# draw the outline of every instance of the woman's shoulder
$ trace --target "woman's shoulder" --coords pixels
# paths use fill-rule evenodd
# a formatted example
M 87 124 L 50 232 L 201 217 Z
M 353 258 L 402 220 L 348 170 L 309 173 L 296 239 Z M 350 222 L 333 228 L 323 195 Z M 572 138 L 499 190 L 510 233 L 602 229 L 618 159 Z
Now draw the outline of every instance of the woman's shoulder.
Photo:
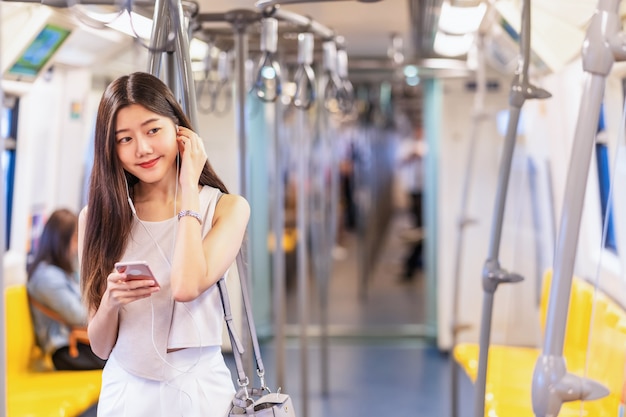
M 247 200 L 242 196 L 235 194 L 228 193 L 224 193 L 217 188 L 208 185 L 204 185 L 201 190 L 201 193 L 209 194 L 217 198 L 217 205 L 218 207 L 222 206 L 223 207 L 227 206 L 231 208 L 237 208 L 244 209 L 247 207 L 249 208 Z
M 223 194 L 218 201 L 215 210 L 215 218 L 223 218 L 236 219 L 246 224 L 250 215 L 250 208 L 249 204 L 245 198 L 236 194 Z
M 249 211 L 249 204 L 243 196 L 235 194 L 223 194 L 220 198 L 218 202 L 218 207 L 221 206 L 228 209 L 247 210 Z
M 28 287 L 30 288 L 50 285 L 54 286 L 57 283 L 64 282 L 67 278 L 67 273 L 61 268 L 55 265 L 49 264 L 48 262 L 42 261 L 37 266 L 29 278 Z
M 80 228 L 80 225 L 84 225 L 86 221 L 88 213 L 88 206 L 84 206 L 80 211 L 78 217 L 78 222 Z
M 65 271 L 61 268 L 46 261 L 41 261 L 37 266 L 34 271 L 34 273 L 53 273 L 63 275 L 65 275 Z

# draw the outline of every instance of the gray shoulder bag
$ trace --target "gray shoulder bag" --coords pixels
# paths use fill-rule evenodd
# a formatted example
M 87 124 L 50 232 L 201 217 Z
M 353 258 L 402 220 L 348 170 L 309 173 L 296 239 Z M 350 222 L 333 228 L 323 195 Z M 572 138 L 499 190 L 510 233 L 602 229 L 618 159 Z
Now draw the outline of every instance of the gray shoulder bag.
M 244 352 L 244 348 L 235 331 L 225 279 L 220 279 L 217 284 L 219 289 L 223 307 L 225 320 L 232 347 L 237 370 L 239 389 L 233 399 L 228 415 L 230 417 L 240 416 L 267 417 L 295 417 L 295 411 L 290 396 L 279 391 L 273 394 L 266 385 L 264 377 L 265 372 L 260 352 L 249 296 L 245 265 L 241 248 L 236 258 L 236 262 L 241 285 L 243 304 L 250 333 L 255 357 L 257 373 L 261 384 L 260 388 L 249 387 L 249 380 L 245 373 L 242 361 L 242 356 Z

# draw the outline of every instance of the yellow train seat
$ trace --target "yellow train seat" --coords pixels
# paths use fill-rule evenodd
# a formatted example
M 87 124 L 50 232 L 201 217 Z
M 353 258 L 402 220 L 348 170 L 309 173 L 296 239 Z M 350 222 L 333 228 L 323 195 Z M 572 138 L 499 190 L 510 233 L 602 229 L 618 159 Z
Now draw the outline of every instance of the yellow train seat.
M 7 376 L 7 417 L 72 417 L 80 414 L 98 401 L 101 384 L 101 370 L 85 371 L 69 371 L 41 370 L 36 368 L 33 361 L 38 349 L 35 342 L 34 332 L 25 284 L 5 287 Z
M 623 308 L 601 291 L 596 291 L 593 285 L 575 276 L 572 282 L 569 310 L 564 342 L 564 357 L 567 364 L 568 372 L 590 378 L 605 385 L 611 392 L 608 396 L 598 400 L 582 402 L 578 401 L 564 403 L 558 417 L 575 416 L 613 417 L 618 416 L 625 380 L 626 352 L 626 313 Z M 485 395 L 485 416 L 494 417 L 533 417 L 531 392 L 533 371 L 538 357 L 541 353 L 541 348 L 492 345 L 489 349 L 489 356 Z M 479 349 L 477 344 L 461 343 L 454 347 L 453 357 L 473 382 L 476 378 L 478 369 L 478 357 Z M 540 306 L 541 327 L 545 330 L 545 324 L 551 280 L 551 270 L 545 275 Z

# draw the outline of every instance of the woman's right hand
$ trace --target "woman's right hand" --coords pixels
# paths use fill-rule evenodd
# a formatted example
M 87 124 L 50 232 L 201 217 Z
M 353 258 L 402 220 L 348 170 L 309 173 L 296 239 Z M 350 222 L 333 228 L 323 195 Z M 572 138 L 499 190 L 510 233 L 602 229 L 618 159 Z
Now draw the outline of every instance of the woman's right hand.
M 149 297 L 154 293 L 159 291 L 159 287 L 153 279 L 129 279 L 126 274 L 115 271 L 109 274 L 107 278 L 107 287 L 97 310 L 90 311 L 90 315 L 88 327 L 88 334 L 93 352 L 102 359 L 107 359 L 113 348 L 117 340 L 119 309 L 125 305 L 137 300 Z
M 114 307 L 120 307 L 137 300 L 149 297 L 160 289 L 154 279 L 146 279 L 128 278 L 127 274 L 115 271 L 109 274 L 107 278 L 107 287 L 105 294 Z

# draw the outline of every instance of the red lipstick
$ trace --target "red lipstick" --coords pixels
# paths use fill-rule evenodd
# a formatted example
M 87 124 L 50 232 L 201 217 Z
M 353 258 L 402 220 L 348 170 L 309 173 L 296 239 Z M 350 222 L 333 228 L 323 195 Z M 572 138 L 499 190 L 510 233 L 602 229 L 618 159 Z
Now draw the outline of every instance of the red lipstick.
M 160 158 L 155 158 L 155 159 L 139 164 L 138 165 L 143 168 L 150 168 L 154 166 L 155 166 L 159 159 Z

